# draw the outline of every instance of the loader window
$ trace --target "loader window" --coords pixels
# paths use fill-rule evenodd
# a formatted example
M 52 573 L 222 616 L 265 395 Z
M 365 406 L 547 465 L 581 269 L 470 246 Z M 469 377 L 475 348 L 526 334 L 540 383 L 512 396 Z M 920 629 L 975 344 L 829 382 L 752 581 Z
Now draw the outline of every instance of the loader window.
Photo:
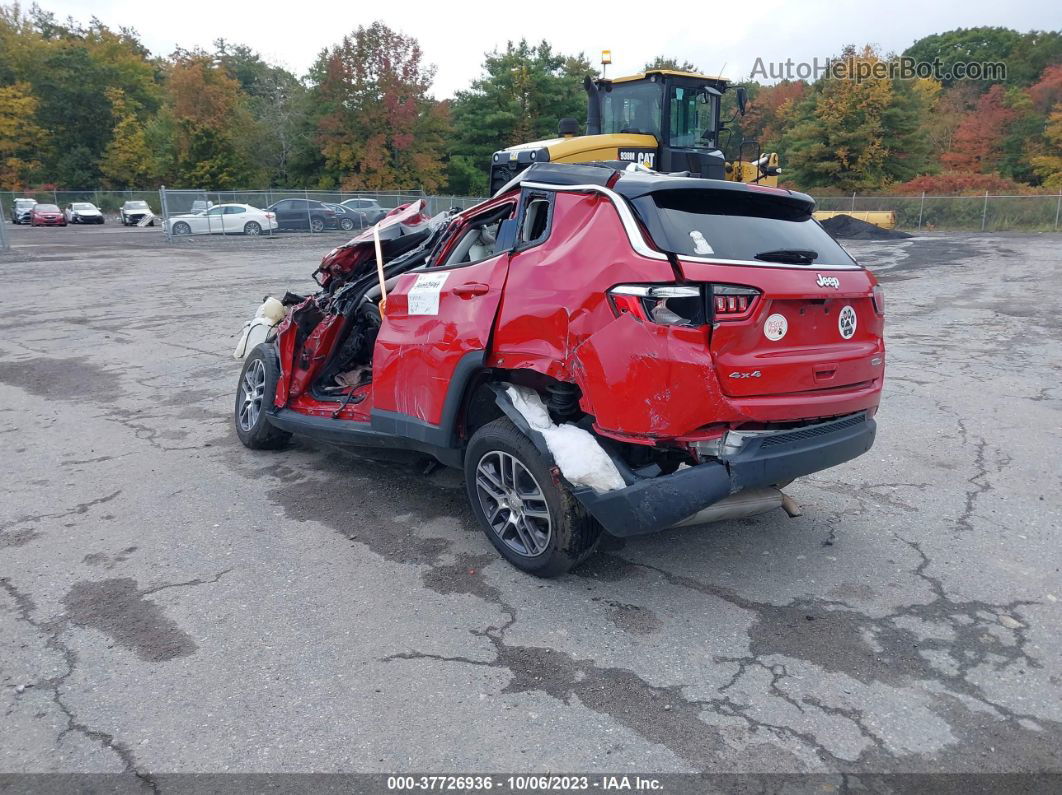
M 719 100 L 716 93 L 705 87 L 701 88 L 673 85 L 671 89 L 670 106 L 670 146 L 678 148 L 715 148 L 717 108 Z
M 612 90 L 603 94 L 602 107 L 602 132 L 607 134 L 614 133 L 638 133 L 652 135 L 659 139 L 661 134 L 662 85 L 645 81 L 626 84 L 615 84 Z

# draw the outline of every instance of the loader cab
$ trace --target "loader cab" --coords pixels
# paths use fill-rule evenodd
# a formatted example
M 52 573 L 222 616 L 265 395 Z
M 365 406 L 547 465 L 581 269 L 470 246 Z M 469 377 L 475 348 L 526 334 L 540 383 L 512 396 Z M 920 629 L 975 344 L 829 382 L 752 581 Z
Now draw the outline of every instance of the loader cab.
M 651 152 L 647 147 L 618 146 L 617 159 L 641 164 L 662 172 L 688 171 L 693 175 L 717 179 L 724 178 L 724 160 L 719 145 L 721 95 L 727 86 L 724 80 L 695 74 L 668 70 L 651 70 L 634 76 L 611 79 L 588 79 L 585 85 L 588 96 L 588 116 L 587 135 L 617 135 L 630 134 L 651 135 L 658 142 Z
M 490 170 L 490 188 L 493 195 L 531 164 L 544 162 L 579 163 L 614 160 L 639 164 L 656 171 L 717 179 L 726 179 L 726 163 L 720 148 L 720 101 L 728 82 L 721 78 L 671 70 L 650 70 L 631 76 L 608 79 L 587 77 L 584 84 L 587 95 L 587 126 L 585 136 L 573 136 L 568 120 L 563 120 L 558 138 L 521 144 L 493 153 Z

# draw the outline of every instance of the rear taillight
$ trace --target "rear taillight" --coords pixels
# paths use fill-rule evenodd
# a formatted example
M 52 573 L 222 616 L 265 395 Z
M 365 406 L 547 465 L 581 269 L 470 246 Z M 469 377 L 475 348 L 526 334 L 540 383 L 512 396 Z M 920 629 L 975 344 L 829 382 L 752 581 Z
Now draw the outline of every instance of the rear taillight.
M 884 291 L 881 285 L 875 285 L 872 291 L 872 300 L 874 308 L 878 315 L 884 316 L 885 310 L 885 300 Z
M 713 315 L 713 319 L 719 321 L 744 319 L 750 315 L 760 293 L 757 289 L 743 286 L 722 284 L 710 285 Z
M 694 285 L 620 285 L 611 289 L 608 294 L 615 315 L 629 314 L 642 321 L 667 325 L 698 326 L 706 323 L 704 295 L 701 287 Z

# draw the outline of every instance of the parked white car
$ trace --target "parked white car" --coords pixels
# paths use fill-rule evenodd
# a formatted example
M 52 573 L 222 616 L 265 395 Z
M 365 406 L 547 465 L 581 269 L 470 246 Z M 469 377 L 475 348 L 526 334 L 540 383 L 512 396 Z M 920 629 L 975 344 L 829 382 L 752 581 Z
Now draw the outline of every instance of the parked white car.
M 74 202 L 66 206 L 64 213 L 66 220 L 69 224 L 104 224 L 104 217 L 100 210 L 93 204 L 88 202 Z
M 235 234 L 258 235 L 265 231 L 277 230 L 278 226 L 275 214 L 249 205 L 232 203 L 216 205 L 205 211 L 173 216 L 166 220 L 166 230 L 173 236 L 201 234 Z

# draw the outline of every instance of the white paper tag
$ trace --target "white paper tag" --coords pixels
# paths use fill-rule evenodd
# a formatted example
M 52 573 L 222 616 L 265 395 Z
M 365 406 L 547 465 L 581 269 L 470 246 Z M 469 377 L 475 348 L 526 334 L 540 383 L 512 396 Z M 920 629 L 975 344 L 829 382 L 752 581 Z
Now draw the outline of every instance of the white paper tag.
M 408 315 L 438 315 L 439 309 L 439 294 L 448 276 L 448 271 L 439 273 L 423 273 L 418 275 L 416 281 L 408 294 Z

